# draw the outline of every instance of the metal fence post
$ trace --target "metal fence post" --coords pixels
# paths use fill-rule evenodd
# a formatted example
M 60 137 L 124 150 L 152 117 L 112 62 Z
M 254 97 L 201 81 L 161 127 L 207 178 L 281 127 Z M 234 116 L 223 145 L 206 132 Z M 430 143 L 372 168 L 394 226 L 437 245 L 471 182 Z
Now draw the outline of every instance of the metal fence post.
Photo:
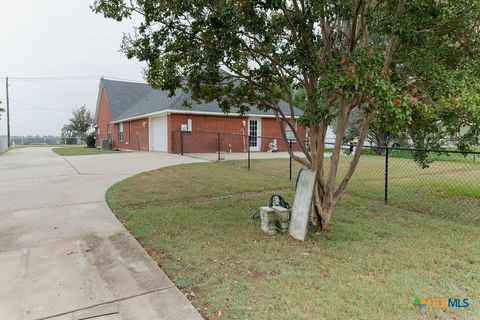
M 183 155 L 184 153 L 184 133 L 182 129 L 180 132 L 180 154 Z
M 220 132 L 217 132 L 217 152 L 218 156 L 217 160 L 220 161 L 221 158 L 220 153 L 220 147 L 221 149 L 220 142 Z
M 248 135 L 248 146 L 247 150 L 248 154 L 248 170 L 250 170 L 250 135 Z
M 290 154 L 289 161 L 289 177 L 291 181 L 292 179 L 292 158 Z M 292 147 L 292 141 L 290 138 L 289 143 L 290 151 L 293 152 Z
M 388 179 L 389 161 L 389 149 L 390 148 L 386 147 L 385 158 L 385 177 L 384 196 L 384 200 L 385 204 L 387 203 L 388 199 Z

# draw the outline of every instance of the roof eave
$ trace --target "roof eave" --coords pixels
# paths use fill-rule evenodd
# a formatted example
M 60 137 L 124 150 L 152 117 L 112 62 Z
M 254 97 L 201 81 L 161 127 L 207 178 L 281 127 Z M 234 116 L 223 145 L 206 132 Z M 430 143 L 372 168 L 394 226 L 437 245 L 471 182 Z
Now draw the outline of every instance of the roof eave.
M 114 120 L 113 119 L 112 123 L 117 123 L 136 120 L 141 119 L 147 118 L 155 116 L 160 116 L 164 114 L 170 114 L 168 113 L 177 114 L 189 114 L 210 115 L 221 116 L 250 117 L 271 118 L 275 118 L 275 115 L 265 114 L 249 114 L 241 115 L 237 113 L 210 112 L 206 111 L 182 110 L 168 109 L 163 110 L 146 114 Z M 300 116 L 296 115 L 295 117 L 297 120 Z

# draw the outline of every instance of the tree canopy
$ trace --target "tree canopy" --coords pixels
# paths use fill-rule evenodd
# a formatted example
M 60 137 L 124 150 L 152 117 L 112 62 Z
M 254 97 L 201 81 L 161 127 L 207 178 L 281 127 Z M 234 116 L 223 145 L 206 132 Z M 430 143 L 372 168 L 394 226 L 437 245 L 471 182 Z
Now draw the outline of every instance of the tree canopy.
M 94 117 L 90 111 L 86 109 L 86 106 L 82 106 L 72 111 L 73 116 L 69 120 L 69 122 L 62 127 L 61 134 L 62 138 L 80 137 L 82 141 L 86 141 L 86 137 L 88 132 L 93 126 L 95 122 Z
M 303 113 L 298 122 L 309 130 L 309 143 L 299 143 L 305 157 L 300 157 L 289 150 L 294 159 L 317 173 L 314 222 L 324 229 L 328 228 L 331 212 L 355 170 L 370 125 L 380 123 L 394 134 L 407 134 L 419 148 L 434 144 L 440 133 L 462 134 L 461 146 L 466 147 L 478 139 L 478 101 L 480 2 L 476 0 L 390 0 L 283 1 L 151 0 L 96 0 L 92 8 L 110 18 L 121 20 L 138 14 L 143 18 L 133 34 L 125 36 L 122 48 L 128 57 L 147 62 L 146 79 L 153 87 L 168 90 L 173 94 L 178 87 L 190 91 L 194 100 L 216 100 L 224 111 L 235 109 L 245 113 L 252 104 L 264 110 L 273 110 L 285 139 L 285 122 L 299 141 L 303 140 L 293 126 L 294 102 L 303 103 Z M 357 148 L 346 174 L 337 179 L 341 146 L 352 112 L 361 114 Z M 336 140 L 330 161 L 324 161 L 324 143 L 327 127 L 335 121 L 337 129 Z M 278 105 L 285 100 L 291 108 L 291 117 L 287 117 Z M 303 97 L 293 97 L 298 88 L 305 92 Z

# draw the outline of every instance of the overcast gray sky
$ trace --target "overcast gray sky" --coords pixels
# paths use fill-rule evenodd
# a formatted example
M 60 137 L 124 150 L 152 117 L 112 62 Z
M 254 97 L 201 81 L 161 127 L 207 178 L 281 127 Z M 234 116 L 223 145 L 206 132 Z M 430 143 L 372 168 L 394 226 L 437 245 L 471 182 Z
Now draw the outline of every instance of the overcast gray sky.
M 71 109 L 85 104 L 90 110 L 94 111 L 97 97 L 100 76 L 111 77 L 143 81 L 142 73 L 144 65 L 134 60 L 129 60 L 119 51 L 123 33 L 133 31 L 133 22 L 117 22 L 91 12 L 89 6 L 94 0 L 0 0 L 2 10 L 0 12 L 0 98 L 5 108 L 5 75 L 10 77 L 11 135 L 59 135 L 61 128 L 71 115 Z M 15 79 L 22 77 L 91 77 L 87 79 L 53 80 L 39 79 L 22 80 Z M 5 114 L 0 126 L 1 134 L 5 132 Z

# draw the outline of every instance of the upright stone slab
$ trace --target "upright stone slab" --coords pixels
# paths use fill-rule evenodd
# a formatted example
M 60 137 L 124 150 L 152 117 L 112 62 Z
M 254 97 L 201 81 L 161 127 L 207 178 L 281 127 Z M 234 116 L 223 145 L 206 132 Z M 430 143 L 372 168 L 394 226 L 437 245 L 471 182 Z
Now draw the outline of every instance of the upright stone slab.
M 315 183 L 316 171 L 306 170 L 302 170 L 299 174 L 291 217 L 289 229 L 289 234 L 294 238 L 301 241 L 305 240 L 307 226 L 309 215 L 311 208 Z

